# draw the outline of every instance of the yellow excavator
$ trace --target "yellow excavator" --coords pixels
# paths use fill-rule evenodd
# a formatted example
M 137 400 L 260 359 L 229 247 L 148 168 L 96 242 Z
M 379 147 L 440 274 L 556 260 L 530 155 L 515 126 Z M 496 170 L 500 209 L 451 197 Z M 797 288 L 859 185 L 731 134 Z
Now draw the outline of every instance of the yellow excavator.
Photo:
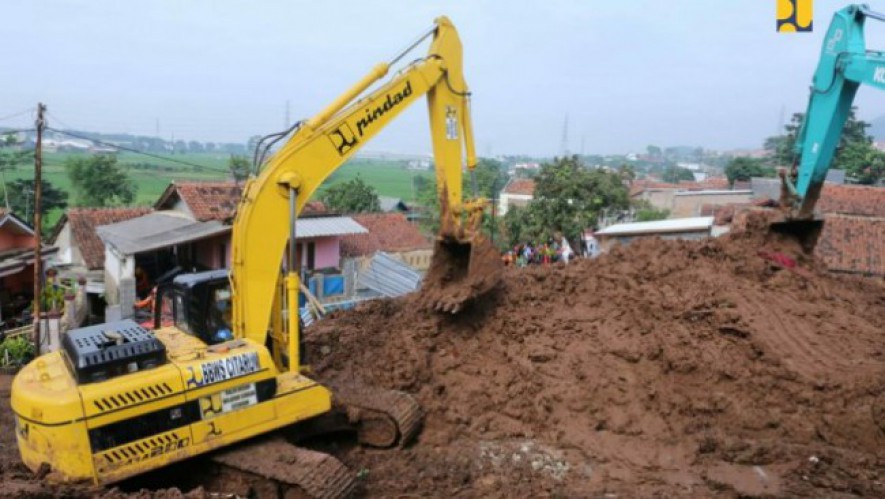
M 68 331 L 59 351 L 40 356 L 22 369 L 13 382 L 11 404 L 15 414 L 17 441 L 24 464 L 54 481 L 108 484 L 205 453 L 216 463 L 241 473 L 252 489 L 319 497 L 347 496 L 355 486 L 355 476 L 334 457 L 290 444 L 302 426 L 326 418 L 355 431 L 361 443 L 384 448 L 406 444 L 419 432 L 422 416 L 419 405 L 405 393 L 357 385 L 329 386 L 306 375 L 298 309 L 300 284 L 295 222 L 304 205 L 325 179 L 419 97 L 427 96 L 442 221 L 431 265 L 422 286 L 427 308 L 454 313 L 494 287 L 500 278 L 501 264 L 492 246 L 477 230 L 485 200 L 462 200 L 463 158 L 470 173 L 475 165 L 468 90 L 462 70 L 462 45 L 451 20 L 441 16 L 430 29 L 390 62 L 377 65 L 367 76 L 312 118 L 276 138 L 291 137 L 247 182 L 232 226 L 232 269 L 180 276 L 158 294 L 155 313 L 158 327 L 151 331 L 128 319 Z M 372 89 L 404 55 L 430 37 L 429 54 L 407 65 L 391 78 Z M 173 324 L 161 327 L 159 314 L 167 306 Z

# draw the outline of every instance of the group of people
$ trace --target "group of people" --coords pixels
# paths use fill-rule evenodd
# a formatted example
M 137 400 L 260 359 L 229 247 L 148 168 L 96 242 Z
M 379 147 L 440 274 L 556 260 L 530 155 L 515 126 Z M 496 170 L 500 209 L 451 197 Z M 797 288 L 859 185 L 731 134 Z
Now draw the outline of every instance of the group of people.
M 511 266 L 524 267 L 528 265 L 548 265 L 558 262 L 562 262 L 566 264 L 574 257 L 574 253 L 567 239 L 559 233 L 557 233 L 545 243 L 532 244 L 531 242 L 521 243 L 504 253 L 501 258 L 506 266 Z

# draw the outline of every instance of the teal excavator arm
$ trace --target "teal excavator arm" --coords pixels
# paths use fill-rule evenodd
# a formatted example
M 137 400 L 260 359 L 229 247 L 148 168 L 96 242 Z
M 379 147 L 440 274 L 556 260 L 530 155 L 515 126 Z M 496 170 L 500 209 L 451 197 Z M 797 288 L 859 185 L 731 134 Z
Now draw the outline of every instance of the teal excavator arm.
M 885 22 L 885 15 L 871 11 L 866 5 L 851 5 L 836 12 L 826 34 L 819 63 L 814 76 L 807 111 L 795 144 L 795 152 L 800 158 L 798 169 L 794 167 L 792 174 L 785 182 L 795 201 L 793 205 L 796 217 L 801 219 L 811 217 L 818 199 L 858 88 L 861 83 L 885 89 L 885 53 L 877 51 L 867 51 L 864 36 L 864 23 L 868 17 Z

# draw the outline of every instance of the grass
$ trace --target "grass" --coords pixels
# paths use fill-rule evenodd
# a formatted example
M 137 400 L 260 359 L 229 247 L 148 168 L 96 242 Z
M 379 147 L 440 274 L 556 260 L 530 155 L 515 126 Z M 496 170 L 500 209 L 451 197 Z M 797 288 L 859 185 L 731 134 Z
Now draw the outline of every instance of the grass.
M 224 180 L 229 177 L 227 170 L 228 155 L 219 153 L 179 154 L 169 157 L 173 160 L 195 164 L 199 166 L 186 165 L 173 161 L 149 157 L 133 153 L 123 152 L 118 155 L 118 161 L 127 168 L 129 175 L 138 187 L 134 205 L 152 205 L 172 181 L 201 181 Z M 319 189 L 314 198 L 320 198 L 324 190 L 334 184 L 351 180 L 359 176 L 368 184 L 374 187 L 379 195 L 399 198 L 408 202 L 414 200 L 413 180 L 420 176 L 430 179 L 433 175 L 432 171 L 409 170 L 406 161 L 356 159 L 347 163 L 337 170 Z M 69 158 L 88 157 L 87 153 L 44 152 L 43 180 L 69 193 L 69 205 L 76 205 L 76 196 L 64 165 Z M 19 179 L 33 179 L 33 166 L 23 165 L 5 173 L 7 182 Z M 52 227 L 62 215 L 62 210 L 53 210 L 43 220 L 44 227 Z

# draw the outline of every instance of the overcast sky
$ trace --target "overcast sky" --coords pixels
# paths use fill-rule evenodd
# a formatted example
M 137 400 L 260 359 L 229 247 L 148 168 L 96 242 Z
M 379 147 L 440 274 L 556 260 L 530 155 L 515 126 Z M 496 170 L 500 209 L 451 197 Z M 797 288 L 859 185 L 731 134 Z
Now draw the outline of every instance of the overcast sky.
M 388 59 L 429 26 L 436 15 L 447 14 L 457 26 L 465 47 L 465 73 L 473 93 L 475 133 L 480 154 L 560 154 L 564 117 L 569 116 L 569 149 L 577 152 L 606 153 L 640 151 L 647 145 L 696 145 L 717 149 L 758 147 L 793 111 L 805 110 L 807 91 L 830 17 L 848 1 L 816 0 L 813 34 L 776 34 L 774 0 L 623 0 L 451 1 L 417 0 L 253 1 L 201 0 L 127 1 L 12 1 L 4 4 L 0 53 L 0 118 L 43 102 L 56 119 L 50 125 L 96 131 L 155 135 L 157 119 L 162 137 L 243 142 L 251 135 L 273 132 L 283 127 L 287 100 L 293 120 L 310 116 L 363 76 L 376 63 Z M 425 106 L 416 105 L 365 149 L 404 152 L 430 152 Z M 866 88 L 859 93 L 860 116 L 868 120 L 885 113 L 885 94 Z M 867 28 L 869 48 L 885 47 L 885 25 L 871 20 Z M 1 121 L 5 127 L 27 124 L 27 116 Z

